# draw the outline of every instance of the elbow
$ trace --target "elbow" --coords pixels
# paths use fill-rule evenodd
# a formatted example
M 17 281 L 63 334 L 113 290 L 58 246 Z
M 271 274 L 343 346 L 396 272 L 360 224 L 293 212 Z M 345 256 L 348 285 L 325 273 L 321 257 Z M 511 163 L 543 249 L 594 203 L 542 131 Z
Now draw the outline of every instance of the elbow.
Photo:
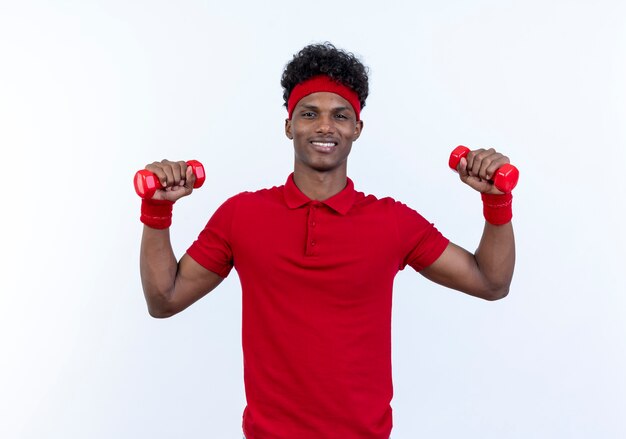
M 507 284 L 507 286 L 499 288 L 490 289 L 490 290 L 485 292 L 485 294 L 481 295 L 481 299 L 482 298 L 488 301 L 495 301 L 503 299 L 508 295 L 509 291 L 509 287 Z
M 168 318 L 176 314 L 180 311 L 175 306 L 165 295 L 153 296 L 146 294 L 146 301 L 149 315 L 154 318 L 159 319 L 163 319 Z
M 148 307 L 148 312 L 150 316 L 156 319 L 163 319 L 168 318 L 176 314 L 176 312 L 170 310 L 162 309 L 157 309 L 152 307 Z

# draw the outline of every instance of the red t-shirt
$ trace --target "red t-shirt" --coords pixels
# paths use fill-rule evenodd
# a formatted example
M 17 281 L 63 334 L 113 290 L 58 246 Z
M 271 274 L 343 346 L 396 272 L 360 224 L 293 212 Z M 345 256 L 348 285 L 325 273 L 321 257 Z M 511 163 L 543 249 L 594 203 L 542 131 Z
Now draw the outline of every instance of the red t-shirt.
M 247 406 L 242 420 L 246 439 L 388 439 L 392 428 L 391 327 L 392 286 L 395 275 L 407 265 L 419 270 L 429 265 L 439 257 L 449 242 L 436 228 L 415 211 L 389 197 L 381 199 L 355 191 L 351 179 L 343 191 L 323 202 L 310 200 L 299 190 L 290 176 L 284 186 L 236 195 L 225 202 L 215 213 L 187 253 L 202 266 L 224 278 L 235 266 L 242 286 L 242 338 Z

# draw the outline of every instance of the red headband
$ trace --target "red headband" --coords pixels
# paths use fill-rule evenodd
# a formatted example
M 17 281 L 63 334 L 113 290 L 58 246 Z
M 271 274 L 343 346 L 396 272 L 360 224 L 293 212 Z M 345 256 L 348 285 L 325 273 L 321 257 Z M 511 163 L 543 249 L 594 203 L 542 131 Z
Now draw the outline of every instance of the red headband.
M 302 98 L 316 92 L 329 92 L 337 94 L 348 101 L 355 111 L 357 121 L 360 120 L 360 113 L 361 107 L 358 95 L 354 90 L 338 82 L 326 75 L 319 75 L 313 77 L 298 84 L 292 90 L 288 99 L 288 114 L 290 120 L 297 104 Z

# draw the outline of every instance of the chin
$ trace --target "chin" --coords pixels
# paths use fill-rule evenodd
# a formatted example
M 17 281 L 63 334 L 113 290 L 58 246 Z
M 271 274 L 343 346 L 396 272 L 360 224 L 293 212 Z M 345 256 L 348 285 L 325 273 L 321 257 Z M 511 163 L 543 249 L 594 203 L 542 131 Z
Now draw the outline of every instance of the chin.
M 317 172 L 331 172 L 339 170 L 341 168 L 341 164 L 333 163 L 323 163 L 317 162 L 319 163 L 311 163 L 307 165 L 307 167 Z

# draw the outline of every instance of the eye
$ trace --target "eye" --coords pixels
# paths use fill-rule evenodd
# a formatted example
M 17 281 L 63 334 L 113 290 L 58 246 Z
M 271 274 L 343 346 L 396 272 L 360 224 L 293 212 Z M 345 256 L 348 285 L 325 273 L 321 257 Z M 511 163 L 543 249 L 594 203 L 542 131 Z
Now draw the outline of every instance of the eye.
M 348 116 L 344 115 L 346 114 L 339 113 L 334 116 L 338 119 L 348 119 Z
M 304 118 L 311 118 L 315 117 L 315 113 L 312 111 L 304 111 L 306 112 L 302 112 L 301 115 Z

